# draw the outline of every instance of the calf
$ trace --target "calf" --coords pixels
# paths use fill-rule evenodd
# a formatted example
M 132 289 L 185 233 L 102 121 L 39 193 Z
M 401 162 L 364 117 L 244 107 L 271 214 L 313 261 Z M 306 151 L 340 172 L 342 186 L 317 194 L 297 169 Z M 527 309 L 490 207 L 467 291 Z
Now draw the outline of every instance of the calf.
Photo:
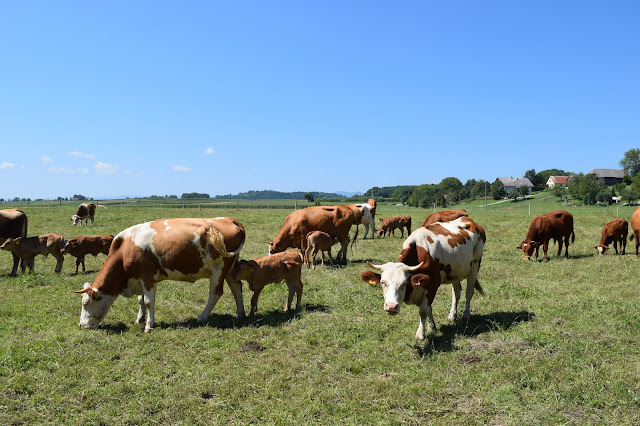
M 618 249 L 618 243 L 620 247 L 622 255 L 625 254 L 628 231 L 628 223 L 625 219 L 619 218 L 611 221 L 603 226 L 600 244 L 593 247 L 601 254 L 606 254 L 609 248 L 609 245 L 613 242 L 616 255 L 619 254 Z
M 331 246 L 340 242 L 339 238 L 335 235 L 330 235 L 322 231 L 314 231 L 307 234 L 307 248 L 304 256 L 304 260 L 308 267 L 311 265 L 315 268 L 315 258 L 318 252 L 320 251 L 322 259 L 322 266 L 324 266 L 324 252 L 327 251 L 332 267 L 333 265 L 333 260 L 331 252 Z
M 404 242 L 397 262 L 390 262 L 380 265 L 368 263 L 371 268 L 379 272 L 366 271 L 361 274 L 361 279 L 370 284 L 382 284 L 384 300 L 384 310 L 391 314 L 398 314 L 402 303 L 419 306 L 420 323 L 416 333 L 417 340 L 424 340 L 426 320 L 429 330 L 435 330 L 435 324 L 432 313 L 432 304 L 439 286 L 446 283 L 452 283 L 452 304 L 448 319 L 453 322 L 456 318 L 458 302 L 460 298 L 462 280 L 466 279 L 466 304 L 462 318 L 470 318 L 470 302 L 476 289 L 483 295 L 482 289 L 477 279 L 486 238 L 484 230 L 469 217 L 461 217 L 453 221 L 433 224 L 427 227 L 421 227 L 414 231 Z
M 630 237 L 630 241 L 635 238 L 635 255 L 638 256 L 638 251 L 640 244 L 640 207 L 637 207 L 633 213 L 631 217 L 630 224 L 631 222 L 632 233 Z
M 26 214 L 22 210 L 16 209 L 4 209 L 0 211 L 0 246 L 8 238 L 27 237 L 28 222 Z M 13 253 L 13 265 L 12 270 L 9 276 L 13 277 L 17 275 L 18 264 L 20 264 L 22 272 L 24 273 L 26 267 L 24 260 L 20 261 L 20 258 L 17 254 Z
M 63 244 L 63 234 L 50 233 L 32 237 L 28 237 L 8 238 L 0 247 L 0 249 L 9 251 L 23 259 L 26 265 L 29 269 L 30 273 L 34 273 L 34 260 L 35 256 L 41 254 L 45 256 L 51 254 L 57 261 L 55 269 L 55 273 L 60 273 L 64 261 L 64 257 L 61 251 Z
M 535 217 L 530 225 L 526 238 L 517 248 L 523 250 L 525 259 L 529 260 L 535 250 L 536 260 L 538 257 L 539 246 L 543 245 L 544 260 L 548 261 L 547 253 L 549 242 L 552 239 L 559 243 L 558 256 L 561 254 L 564 238 L 565 250 L 565 257 L 568 258 L 569 237 L 572 237 L 571 241 L 575 242 L 575 235 L 573 227 L 573 217 L 570 213 L 561 210 L 557 210 Z
M 380 228 L 378 231 L 378 236 L 383 237 L 387 235 L 391 236 L 391 234 L 395 235 L 395 229 L 401 229 L 401 236 L 404 237 L 404 230 L 406 227 L 408 235 L 411 233 L 411 216 L 395 216 L 393 217 L 385 218 L 381 218 L 381 222 Z
M 301 269 L 303 261 L 301 254 L 298 250 L 288 250 L 286 251 L 250 260 L 239 260 L 231 271 L 231 276 L 233 280 L 246 280 L 252 292 L 250 316 L 254 315 L 257 310 L 257 306 L 259 295 L 265 286 L 270 283 L 279 283 L 284 279 L 287 284 L 289 292 L 287 301 L 284 307 L 285 312 L 290 309 L 293 299 L 294 293 L 297 294 L 296 310 L 301 309 L 301 301 L 303 286 L 301 279 Z
M 61 250 L 62 254 L 69 254 L 76 257 L 76 265 L 74 274 L 78 274 L 79 265 L 82 264 L 82 272 L 86 272 L 85 263 L 85 256 L 89 254 L 96 256 L 101 253 L 107 255 L 114 237 L 113 235 L 82 235 L 74 237 L 70 240 L 66 241 Z

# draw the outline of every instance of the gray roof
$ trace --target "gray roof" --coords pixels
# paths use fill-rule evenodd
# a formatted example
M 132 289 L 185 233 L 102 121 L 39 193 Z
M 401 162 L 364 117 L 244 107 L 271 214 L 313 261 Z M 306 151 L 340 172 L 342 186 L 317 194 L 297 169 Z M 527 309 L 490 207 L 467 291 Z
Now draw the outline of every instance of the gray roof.
M 497 179 L 501 181 L 506 188 L 507 186 L 514 187 L 518 187 L 525 186 L 532 187 L 534 186 L 528 178 L 522 177 L 518 178 L 508 177 L 498 177 Z
M 593 174 L 595 175 L 599 178 L 620 178 L 620 179 L 624 178 L 625 174 L 624 170 L 612 169 L 594 169 L 587 174 Z

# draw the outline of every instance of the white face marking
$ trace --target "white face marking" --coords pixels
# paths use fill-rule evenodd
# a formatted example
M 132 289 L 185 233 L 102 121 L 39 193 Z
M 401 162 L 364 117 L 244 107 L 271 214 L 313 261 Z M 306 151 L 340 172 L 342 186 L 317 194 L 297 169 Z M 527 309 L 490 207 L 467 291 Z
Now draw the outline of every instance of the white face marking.
M 388 312 L 395 313 L 399 312 L 401 306 L 404 300 L 405 293 L 409 278 L 410 278 L 409 266 L 398 262 L 390 262 L 383 265 L 380 273 L 381 277 L 381 283 L 384 299 L 384 307 Z
M 104 295 L 96 291 L 99 296 L 99 300 L 94 300 L 86 293 L 83 294 L 82 299 L 82 306 L 79 325 L 83 328 L 93 328 L 97 327 L 106 314 L 115 298 L 114 296 Z M 85 287 L 89 284 L 85 283 Z

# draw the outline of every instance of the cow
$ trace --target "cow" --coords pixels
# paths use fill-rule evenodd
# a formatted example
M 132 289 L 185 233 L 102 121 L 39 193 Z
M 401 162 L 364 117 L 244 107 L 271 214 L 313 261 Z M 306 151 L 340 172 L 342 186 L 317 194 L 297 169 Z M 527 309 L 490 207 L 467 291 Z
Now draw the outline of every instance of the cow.
M 107 255 L 114 237 L 113 235 L 79 235 L 65 242 L 61 251 L 64 254 L 69 254 L 76 257 L 76 265 L 74 274 L 78 274 L 79 265 L 81 264 L 83 274 L 86 270 L 85 265 L 85 256 L 89 254 L 96 256 L 101 253 Z
M 478 277 L 486 236 L 483 228 L 468 217 L 461 217 L 452 221 L 434 224 L 416 229 L 404 242 L 397 262 L 390 262 L 379 265 L 368 262 L 369 267 L 378 272 L 366 271 L 361 274 L 361 279 L 373 285 L 382 284 L 385 311 L 393 315 L 399 313 L 402 302 L 411 305 L 419 305 L 420 322 L 415 337 L 420 341 L 425 339 L 425 321 L 429 331 L 435 331 L 436 328 L 432 313 L 432 304 L 440 284 L 452 283 L 452 303 L 448 319 L 454 322 L 457 316 L 457 308 L 460 297 L 462 280 L 466 278 L 466 303 L 462 318 L 470 318 L 470 303 L 475 290 L 484 295 Z
M 624 219 L 618 218 L 609 222 L 603 227 L 602 231 L 600 244 L 593 247 L 601 254 L 606 254 L 611 243 L 613 243 L 616 255 L 619 254 L 618 245 L 619 244 L 621 250 L 621 254 L 624 255 L 626 250 L 626 243 L 628 232 L 628 222 Z
M 638 256 L 638 251 L 640 244 L 640 207 L 637 207 L 634 211 L 631 217 L 630 224 L 631 222 L 632 233 L 630 236 L 630 241 L 635 238 L 635 255 Z
M 324 266 L 324 252 L 327 252 L 332 266 L 333 266 L 333 260 L 331 252 L 331 247 L 339 242 L 337 235 L 329 235 L 328 233 L 321 231 L 313 231 L 307 234 L 307 248 L 304 254 L 304 260 L 307 266 L 313 266 L 315 269 L 315 258 L 318 252 L 321 252 L 322 266 Z
M 71 216 L 71 221 L 73 222 L 73 226 L 76 226 L 79 222 L 81 226 L 83 221 L 85 222 L 85 226 L 88 226 L 88 220 L 91 219 L 91 224 L 93 227 L 94 223 L 95 211 L 96 207 L 100 207 L 106 209 L 105 206 L 89 202 L 87 203 L 81 203 L 78 208 L 76 214 Z
M 199 323 L 205 322 L 223 292 L 223 284 L 245 242 L 245 230 L 241 223 L 233 218 L 178 218 L 174 219 L 161 219 L 132 226 L 122 231 L 114 237 L 110 251 L 92 285 L 86 281 L 83 289 L 75 292 L 82 294 L 82 305 L 79 327 L 84 328 L 96 328 L 104 318 L 115 299 L 120 295 L 127 297 L 138 295 L 139 308 L 136 323 L 142 324 L 146 315 L 145 332 L 152 330 L 155 324 L 154 309 L 157 282 L 168 280 L 192 282 L 202 278 L 209 278 L 209 292 L 208 301 L 202 313 L 198 318 Z M 228 284 L 235 299 L 238 319 L 245 317 L 241 284 L 227 279 Z
M 454 220 L 460 217 L 464 217 L 468 216 L 466 210 L 462 209 L 458 210 L 447 210 L 431 213 L 424 221 L 422 226 L 426 227 L 431 224 L 438 222 L 446 222 Z
M 294 211 L 285 218 L 284 222 L 275 239 L 269 243 L 269 254 L 281 252 L 289 248 L 299 248 L 304 254 L 306 251 L 306 237 L 308 233 L 315 230 L 319 230 L 331 234 L 336 235 L 340 239 L 341 248 L 337 256 L 337 262 L 342 263 L 347 263 L 346 255 L 349 239 L 349 232 L 351 227 L 355 222 L 355 215 L 351 209 L 343 205 L 336 206 L 314 206 Z
M 364 224 L 365 230 L 363 239 L 367 239 L 367 236 L 371 227 L 372 240 L 373 238 L 374 240 L 376 231 L 375 224 L 375 214 L 377 205 L 375 199 L 369 199 L 367 203 L 357 204 L 350 204 L 346 206 L 353 210 L 356 218 L 354 225 Z
M 64 261 L 64 257 L 60 251 L 64 243 L 64 239 L 62 234 L 52 233 L 31 237 L 25 237 L 9 238 L 5 240 L 0 249 L 9 251 L 23 259 L 30 273 L 34 273 L 34 262 L 35 256 L 40 255 L 48 256 L 50 253 L 57 261 L 55 269 L 55 273 L 60 273 Z
M 24 238 L 27 236 L 28 222 L 26 214 L 21 209 L 5 209 L 0 211 L 0 246 L 8 238 L 16 238 L 20 237 Z M 17 271 L 20 261 L 20 257 L 16 254 L 12 252 L 13 260 L 12 272 L 8 275 L 12 277 L 17 275 Z M 24 273 L 26 266 L 23 260 L 20 265 L 23 273 Z
M 544 260 L 548 261 L 547 251 L 550 239 L 553 239 L 559 243 L 558 256 L 560 256 L 562 250 L 564 237 L 565 251 L 565 258 L 568 258 L 569 237 L 571 236 L 571 242 L 575 242 L 575 235 L 573 227 L 573 217 L 570 213 L 560 210 L 556 210 L 534 218 L 530 225 L 526 238 L 516 249 L 523 249 L 525 259 L 530 260 L 535 248 L 535 257 L 538 258 L 539 247 L 543 245 Z
M 411 228 L 412 220 L 410 216 L 395 216 L 393 217 L 385 218 L 381 218 L 381 223 L 380 227 L 378 231 L 378 236 L 383 237 L 386 235 L 395 235 L 395 229 L 401 229 L 401 237 L 404 238 L 404 230 L 406 227 L 408 236 L 411 232 Z
M 303 261 L 301 253 L 297 250 L 289 250 L 282 252 L 250 260 L 239 260 L 233 268 L 231 274 L 233 281 L 246 280 L 252 292 L 250 316 L 253 316 L 257 310 L 257 304 L 260 293 L 267 284 L 272 283 L 279 283 L 285 279 L 289 291 L 287 301 L 284 307 L 285 312 L 290 310 L 294 295 L 297 294 L 296 305 L 296 310 L 301 309 L 301 300 L 303 288 L 303 284 L 301 280 L 301 268 Z

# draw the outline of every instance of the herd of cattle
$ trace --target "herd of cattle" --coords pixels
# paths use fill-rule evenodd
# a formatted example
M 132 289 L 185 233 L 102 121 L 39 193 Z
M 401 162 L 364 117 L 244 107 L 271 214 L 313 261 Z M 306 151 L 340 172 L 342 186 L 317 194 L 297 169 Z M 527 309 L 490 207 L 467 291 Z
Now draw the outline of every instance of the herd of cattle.
M 87 254 L 107 256 L 93 283 L 86 282 L 83 289 L 75 292 L 83 295 L 79 327 L 94 328 L 102 321 L 117 296 L 138 296 L 139 308 L 136 323 L 145 323 L 145 332 L 153 329 L 156 283 L 165 280 L 193 282 L 202 278 L 209 278 L 209 298 L 197 322 L 206 321 L 223 292 L 223 282 L 227 282 L 236 303 L 237 319 L 245 317 L 241 283 L 246 280 L 252 292 L 250 316 L 257 312 L 258 296 L 266 284 L 285 281 L 289 291 L 285 310 L 291 309 L 295 294 L 296 309 L 300 309 L 303 286 L 301 279 L 302 264 L 314 265 L 317 253 L 321 252 L 323 266 L 325 250 L 332 264 L 331 247 L 340 242 L 337 262 L 346 263 L 350 228 L 356 224 L 355 240 L 358 234 L 358 224 L 364 224 L 366 239 L 371 227 L 371 239 L 375 234 L 376 201 L 371 199 L 367 203 L 335 206 L 315 206 L 297 210 L 288 215 L 274 240 L 269 243 L 269 256 L 240 261 L 239 254 L 245 243 L 245 229 L 237 219 L 225 217 L 208 219 L 196 218 L 161 219 L 132 226 L 115 235 L 81 235 L 67 241 L 62 234 L 53 233 L 27 237 L 28 217 L 19 209 L 0 210 L 0 248 L 13 254 L 13 267 L 10 276 L 16 276 L 19 264 L 24 274 L 26 267 L 33 273 L 35 255 L 53 255 L 57 260 L 55 272 L 61 272 L 65 253 L 76 257 L 76 275 Z M 429 214 L 421 227 L 411 233 L 411 216 L 399 216 L 381 219 L 378 237 L 391 236 L 397 228 L 408 233 L 397 261 L 377 265 L 367 262 L 371 269 L 361 273 L 361 280 L 373 285 L 380 284 L 383 290 L 384 310 L 397 315 L 403 302 L 419 306 L 420 323 L 415 337 L 421 341 L 425 336 L 425 329 L 436 329 L 431 307 L 440 284 L 452 283 L 452 303 L 448 320 L 456 320 L 462 280 L 466 280 L 464 319 L 470 316 L 470 302 L 476 289 L 482 294 L 478 276 L 486 237 L 484 229 L 470 218 L 465 210 L 449 210 Z M 525 239 L 518 247 L 528 260 L 542 245 L 545 261 L 550 240 L 558 243 L 560 257 L 564 243 L 567 258 L 569 243 L 574 241 L 573 216 L 566 211 L 558 210 L 533 218 Z M 629 225 L 625 219 L 616 219 L 604 225 L 600 243 L 595 248 L 604 255 L 612 242 L 616 253 L 625 253 Z M 96 204 L 83 202 L 71 219 L 74 225 L 94 219 Z M 640 206 L 631 217 L 632 234 L 630 239 L 635 239 L 637 256 L 640 243 Z

